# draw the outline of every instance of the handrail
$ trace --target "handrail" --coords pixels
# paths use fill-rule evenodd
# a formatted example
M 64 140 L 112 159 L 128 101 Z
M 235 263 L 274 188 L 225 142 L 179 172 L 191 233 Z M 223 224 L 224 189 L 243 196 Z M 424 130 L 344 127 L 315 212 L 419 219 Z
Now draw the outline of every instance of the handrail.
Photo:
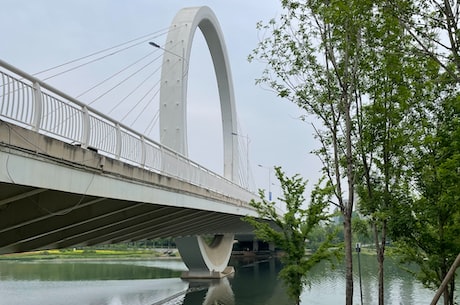
M 230 195 L 247 202 L 255 196 L 252 192 L 208 169 L 165 146 L 143 135 L 120 122 L 117 121 L 33 76 L 0 59 L 0 64 L 5 70 L 0 70 L 0 117 L 9 119 L 14 123 L 67 142 L 96 150 L 100 153 L 146 169 L 158 172 L 225 195 Z
M 435 305 L 438 303 L 439 299 L 443 293 L 444 293 L 447 286 L 451 281 L 454 276 L 457 269 L 460 265 L 460 253 L 459 253 L 455 260 L 450 269 L 443 280 L 434 297 L 430 305 Z

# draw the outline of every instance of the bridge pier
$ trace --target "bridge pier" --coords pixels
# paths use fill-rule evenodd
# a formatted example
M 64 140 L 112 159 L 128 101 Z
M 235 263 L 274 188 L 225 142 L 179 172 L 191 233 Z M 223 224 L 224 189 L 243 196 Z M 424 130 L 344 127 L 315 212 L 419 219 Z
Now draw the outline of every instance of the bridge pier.
M 189 271 L 183 272 L 181 278 L 222 278 L 234 273 L 233 267 L 228 266 L 234 240 L 234 234 L 220 234 L 214 236 L 213 240 L 208 245 L 203 236 L 191 236 L 176 238 L 176 244 L 184 263 L 188 267 Z

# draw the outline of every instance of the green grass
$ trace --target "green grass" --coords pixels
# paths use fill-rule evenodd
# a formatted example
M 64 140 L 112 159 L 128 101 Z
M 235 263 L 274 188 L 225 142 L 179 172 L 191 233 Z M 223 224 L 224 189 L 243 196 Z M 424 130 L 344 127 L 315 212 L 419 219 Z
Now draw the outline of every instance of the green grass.
M 18 260 L 53 259 L 102 259 L 106 258 L 115 259 L 129 259 L 152 258 L 165 256 L 161 253 L 153 250 L 118 250 L 72 249 L 64 249 L 62 250 L 50 250 L 20 253 L 0 255 L 0 260 Z

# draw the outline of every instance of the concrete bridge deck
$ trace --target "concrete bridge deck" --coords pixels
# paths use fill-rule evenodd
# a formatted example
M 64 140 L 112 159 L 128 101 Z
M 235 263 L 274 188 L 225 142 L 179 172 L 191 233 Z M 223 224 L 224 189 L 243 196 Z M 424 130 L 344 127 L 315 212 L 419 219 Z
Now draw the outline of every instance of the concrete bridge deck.
M 119 161 L 100 154 L 96 151 L 69 144 L 0 120 L 0 253 L 19 252 L 40 249 L 61 248 L 109 243 L 114 243 L 161 237 L 175 237 L 187 235 L 252 232 L 252 227 L 241 220 L 241 216 L 248 215 L 256 216 L 254 211 L 243 201 L 168 176 Z

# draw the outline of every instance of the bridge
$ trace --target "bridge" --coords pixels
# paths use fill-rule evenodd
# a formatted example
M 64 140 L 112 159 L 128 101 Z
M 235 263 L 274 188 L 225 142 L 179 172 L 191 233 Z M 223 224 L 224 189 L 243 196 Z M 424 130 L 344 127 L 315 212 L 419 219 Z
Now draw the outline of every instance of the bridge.
M 188 277 L 221 277 L 233 271 L 227 266 L 235 234 L 252 232 L 252 227 L 240 219 L 244 215 L 258 216 L 248 203 L 256 195 L 240 185 L 238 178 L 238 149 L 236 113 L 230 69 L 223 37 L 216 17 L 208 7 L 197 7 L 180 10 L 173 21 L 164 47 L 151 43 L 155 47 L 164 49 L 160 97 L 160 143 L 155 141 L 6 62 L 0 61 L 0 254 L 124 242 L 162 237 L 177 237 L 176 242 L 182 257 L 189 270 Z M 187 69 L 193 36 L 198 28 L 203 33 L 212 57 L 218 85 L 221 106 L 224 149 L 224 173 L 222 177 L 191 160 L 187 157 L 186 107 Z M 206 242 L 202 235 L 214 234 L 212 242 Z

